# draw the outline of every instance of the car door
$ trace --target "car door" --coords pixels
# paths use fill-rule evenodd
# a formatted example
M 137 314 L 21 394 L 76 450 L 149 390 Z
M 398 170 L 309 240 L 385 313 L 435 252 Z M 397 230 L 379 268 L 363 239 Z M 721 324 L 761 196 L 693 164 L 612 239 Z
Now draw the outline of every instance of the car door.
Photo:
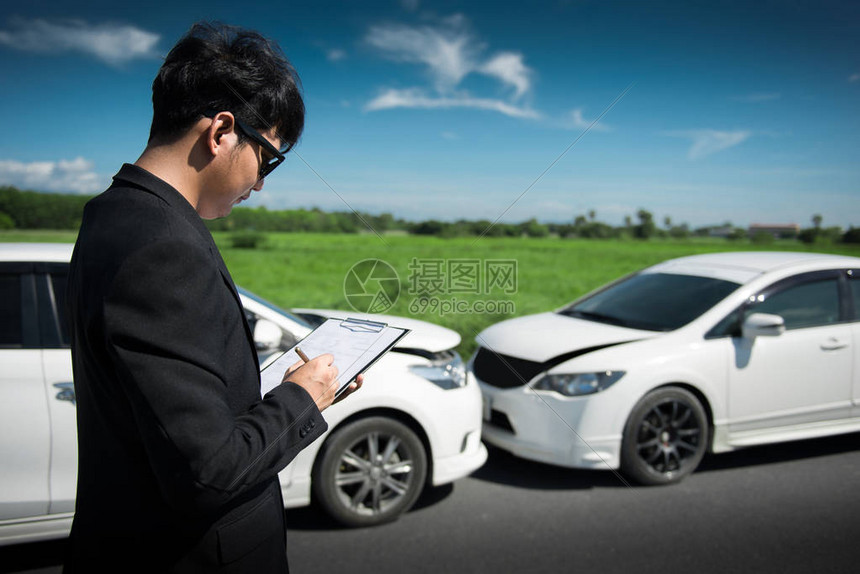
M 49 476 L 50 496 L 49 514 L 73 512 L 75 503 L 77 470 L 76 404 L 72 373 L 69 332 L 65 310 L 65 291 L 68 274 L 68 265 L 63 263 L 37 264 L 35 278 L 39 306 L 40 328 L 43 349 L 42 362 L 50 421 L 50 472 Z
M 50 424 L 39 337 L 36 289 L 32 263 L 0 263 L 0 458 L 2 465 L 0 476 L 0 521 L 45 515 L 49 511 L 50 495 L 49 483 L 50 461 Z
M 848 320 L 848 311 L 840 298 L 841 282 L 839 271 L 802 274 L 774 285 L 752 298 L 743 311 L 744 318 L 754 313 L 766 313 L 781 316 L 785 322 L 785 331 L 777 336 L 737 337 L 733 339 L 735 355 L 729 371 L 729 429 L 732 434 L 801 425 L 821 421 L 844 419 L 850 417 L 853 354 L 852 327 Z
M 852 320 L 851 327 L 854 350 L 854 367 L 852 387 L 852 415 L 855 417 L 860 417 L 860 268 L 847 271 L 846 276 L 847 292 L 850 298 L 852 310 Z

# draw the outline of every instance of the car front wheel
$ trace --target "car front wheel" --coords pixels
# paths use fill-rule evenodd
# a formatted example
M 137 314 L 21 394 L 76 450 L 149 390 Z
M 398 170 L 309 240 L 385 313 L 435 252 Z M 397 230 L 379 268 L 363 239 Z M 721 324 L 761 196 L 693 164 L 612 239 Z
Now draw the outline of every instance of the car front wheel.
M 677 387 L 664 387 L 647 394 L 633 409 L 625 427 L 622 444 L 621 467 L 623 473 L 638 483 L 646 485 L 659 485 L 675 483 L 694 471 L 699 464 L 707 448 L 709 428 L 706 414 L 700 401 L 690 392 Z
M 385 417 L 370 417 L 352 422 L 339 429 L 327 440 L 314 471 L 313 488 L 317 499 L 326 511 L 339 522 L 348 526 L 370 526 L 394 520 L 413 505 L 423 488 L 427 470 L 427 457 L 422 442 L 412 430 L 401 422 Z

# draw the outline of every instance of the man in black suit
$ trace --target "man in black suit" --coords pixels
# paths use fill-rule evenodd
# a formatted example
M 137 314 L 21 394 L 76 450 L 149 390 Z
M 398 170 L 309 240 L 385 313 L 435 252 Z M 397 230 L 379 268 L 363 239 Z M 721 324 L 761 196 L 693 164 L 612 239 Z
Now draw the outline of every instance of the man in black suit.
M 261 398 L 259 370 L 254 344 L 234 283 L 202 219 L 226 216 L 233 206 L 263 186 L 264 177 L 280 163 L 303 129 L 304 109 L 294 70 L 275 45 L 254 32 L 199 23 L 171 50 L 153 84 L 153 120 L 148 146 L 134 165 L 124 165 L 108 190 L 88 203 L 73 256 L 69 281 L 69 308 L 73 329 L 72 353 L 77 397 L 79 456 L 77 502 L 66 572 L 287 572 L 286 529 L 277 473 L 328 427 L 320 412 L 334 400 L 337 371 L 331 355 L 322 355 L 305 364 L 297 363 L 284 376 L 284 383 Z

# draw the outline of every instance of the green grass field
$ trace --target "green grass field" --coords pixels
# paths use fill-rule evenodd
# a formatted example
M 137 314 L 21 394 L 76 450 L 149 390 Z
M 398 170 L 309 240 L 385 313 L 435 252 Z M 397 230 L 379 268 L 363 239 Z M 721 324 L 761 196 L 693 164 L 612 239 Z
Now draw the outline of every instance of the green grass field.
M 399 277 L 401 290 L 398 300 L 386 313 L 423 319 L 454 329 L 464 338 L 458 350 L 466 357 L 473 351 L 475 335 L 487 326 L 506 318 L 554 309 L 603 284 L 631 272 L 664 260 L 690 254 L 725 251 L 774 250 L 813 251 L 860 256 L 860 245 L 805 245 L 795 241 L 780 241 L 763 246 L 744 241 L 737 242 L 715 239 L 628 241 L 600 240 L 564 240 L 556 238 L 468 238 L 452 239 L 388 234 L 381 239 L 373 234 L 350 235 L 336 234 L 268 234 L 265 246 L 254 249 L 233 249 L 229 233 L 216 233 L 215 237 L 236 283 L 283 307 L 310 307 L 343 309 L 346 315 L 352 310 L 344 293 L 344 280 L 352 265 L 366 259 L 380 259 L 392 266 Z M 504 293 L 501 289 L 475 294 L 442 291 L 431 294 L 443 305 L 434 308 L 420 304 L 417 293 L 409 293 L 414 279 L 427 279 L 422 273 L 430 261 L 444 264 L 451 260 L 515 260 L 517 265 L 515 293 Z M 0 242 L 32 241 L 73 242 L 75 235 L 70 232 L 19 232 L 0 232 Z M 484 303 L 501 301 L 514 307 L 512 314 L 470 312 L 476 302 Z M 469 312 L 443 312 L 452 300 L 461 302 Z M 414 259 L 423 267 L 417 273 L 409 270 Z

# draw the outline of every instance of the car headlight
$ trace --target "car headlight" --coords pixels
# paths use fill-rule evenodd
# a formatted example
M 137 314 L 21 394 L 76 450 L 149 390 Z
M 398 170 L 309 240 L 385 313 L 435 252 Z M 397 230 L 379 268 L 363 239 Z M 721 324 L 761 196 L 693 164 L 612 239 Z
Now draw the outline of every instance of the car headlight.
M 459 354 L 454 351 L 445 353 L 443 357 L 433 360 L 430 365 L 413 365 L 408 368 L 411 372 L 431 382 L 444 389 L 453 389 L 465 386 L 466 382 L 466 370 L 463 362 Z
M 567 374 L 547 374 L 533 384 L 532 388 L 536 390 L 548 390 L 557 392 L 565 396 L 579 396 L 591 394 L 604 390 L 619 380 L 626 373 L 622 371 L 603 371 L 589 373 Z

